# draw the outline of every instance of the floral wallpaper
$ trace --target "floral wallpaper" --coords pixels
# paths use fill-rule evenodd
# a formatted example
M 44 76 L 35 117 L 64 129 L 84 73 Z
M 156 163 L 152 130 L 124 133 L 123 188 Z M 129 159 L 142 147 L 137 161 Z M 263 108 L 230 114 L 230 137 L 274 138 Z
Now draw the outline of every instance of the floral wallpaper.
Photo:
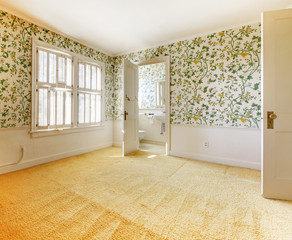
M 45 29 L 0 10 L 0 46 L 1 50 L 0 65 L 0 128 L 30 126 L 31 116 L 31 41 L 32 37 L 51 44 L 105 63 L 106 67 L 105 87 L 106 119 L 121 119 L 122 107 L 122 60 L 127 59 L 136 63 L 156 57 L 171 56 L 171 84 L 170 88 L 171 106 L 171 123 L 210 126 L 254 128 L 259 128 L 261 111 L 260 74 L 261 35 L 259 24 L 254 24 L 215 33 L 208 35 L 153 48 L 113 58 L 60 35 Z
M 139 108 L 147 109 L 156 108 L 155 96 L 155 92 L 156 88 L 155 85 L 155 81 L 159 80 L 160 81 L 165 80 L 165 63 L 159 63 L 157 64 L 153 64 L 149 65 L 139 66 L 139 74 L 138 78 L 139 84 Z
M 122 86 L 122 60 L 127 59 L 133 62 L 138 62 L 161 56 L 171 56 L 171 91 L 170 95 L 171 99 L 171 124 L 186 124 L 210 126 L 254 128 L 259 128 L 261 112 L 260 71 L 261 41 L 260 24 L 254 24 L 215 33 L 201 37 L 197 37 L 191 40 L 180 41 L 171 44 L 116 57 L 114 72 L 115 78 L 113 95 L 115 99 L 114 119 L 120 119 L 122 111 L 122 94 L 120 90 Z
M 31 49 L 32 37 L 56 46 L 91 58 L 105 63 L 106 68 L 105 85 L 105 97 L 106 107 L 105 111 L 106 119 L 108 120 L 113 118 L 114 103 L 113 84 L 114 79 L 113 72 L 114 67 L 112 58 L 100 52 L 85 46 L 60 35 L 23 20 L 6 12 L 0 10 L 0 49 L 1 47 L 0 58 L 0 127 L 2 128 L 26 126 L 30 126 L 31 118 Z

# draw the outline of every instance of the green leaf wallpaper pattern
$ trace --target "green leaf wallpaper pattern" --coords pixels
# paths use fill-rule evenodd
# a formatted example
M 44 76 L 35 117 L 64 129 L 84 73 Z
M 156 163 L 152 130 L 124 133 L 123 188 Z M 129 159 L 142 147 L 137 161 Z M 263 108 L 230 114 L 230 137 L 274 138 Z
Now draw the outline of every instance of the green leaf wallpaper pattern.
M 256 24 L 211 34 L 203 37 L 197 37 L 191 40 L 182 41 L 121 56 L 115 57 L 114 80 L 114 94 L 115 102 L 114 119 L 120 119 L 122 111 L 122 69 L 122 60 L 127 59 L 136 63 L 156 57 L 163 56 L 171 56 L 171 104 L 171 124 L 186 124 L 210 126 L 254 128 L 259 128 L 261 113 L 260 71 L 261 39 L 260 24 Z
M 37 39 L 67 50 L 105 63 L 106 68 L 105 85 L 105 99 L 106 105 L 105 114 L 107 120 L 112 119 L 114 106 L 113 89 L 113 59 L 105 54 L 85 46 L 53 32 L 34 25 L 4 11 L 0 11 L 0 49 L 1 47 L 0 58 L 0 127 L 2 128 L 26 126 L 30 126 L 31 120 L 31 57 L 32 37 Z
M 31 116 L 31 39 L 34 38 L 105 63 L 106 69 L 105 85 L 106 119 L 121 119 L 122 107 L 122 60 L 127 59 L 133 62 L 139 62 L 161 56 L 171 56 L 171 90 L 170 94 L 171 100 L 171 123 L 210 126 L 254 128 L 259 128 L 261 111 L 260 72 L 261 36 L 259 23 L 216 33 L 205 36 L 178 42 L 116 57 L 110 57 L 102 53 L 55 33 L 37 26 L 0 10 L 0 56 L 0 128 L 30 126 Z

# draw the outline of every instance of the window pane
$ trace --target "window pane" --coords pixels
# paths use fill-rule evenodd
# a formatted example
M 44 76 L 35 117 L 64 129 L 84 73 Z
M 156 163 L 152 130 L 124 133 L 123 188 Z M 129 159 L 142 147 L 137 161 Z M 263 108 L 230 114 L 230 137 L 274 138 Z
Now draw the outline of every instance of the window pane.
M 49 82 L 52 83 L 56 83 L 56 55 L 51 53 L 49 55 Z
M 85 94 L 85 123 L 89 123 L 90 115 L 90 96 L 89 94 Z
M 79 64 L 79 88 L 84 88 L 84 65 L 83 64 Z
M 65 123 L 66 125 L 71 124 L 71 108 L 72 100 L 72 96 L 71 92 L 66 92 L 65 95 L 66 95 L 65 110 Z
M 87 64 L 86 65 L 86 88 L 89 89 L 90 89 L 90 84 L 91 76 L 91 72 L 90 69 L 91 71 L 91 66 Z
M 84 123 L 84 94 L 81 94 L 80 92 L 78 102 L 79 102 L 79 106 L 78 117 L 78 122 L 81 123 L 79 124 Z
M 98 95 L 96 97 L 96 122 L 101 122 L 101 97 L 102 96 Z
M 41 51 L 39 49 L 38 54 L 38 80 L 41 82 L 47 82 L 47 52 Z
M 53 126 L 55 125 L 55 116 L 56 118 L 55 112 L 56 108 L 55 105 L 56 101 L 55 100 L 56 96 L 55 91 L 50 91 L 50 125 Z
M 65 58 L 63 57 L 58 57 L 58 82 L 65 82 Z
M 91 118 L 90 122 L 92 123 L 96 122 L 96 96 L 92 94 L 91 97 L 91 109 L 90 107 L 91 113 Z
M 64 105 L 63 103 L 64 99 L 64 95 L 63 91 L 57 91 L 57 125 L 63 125 L 63 109 Z
M 67 73 L 66 78 L 67 78 L 66 82 L 68 86 L 71 86 L 72 84 L 72 60 L 68 58 L 67 59 Z
M 39 126 L 47 126 L 47 110 L 48 110 L 47 106 L 48 90 L 46 89 L 39 89 L 39 101 L 38 112 L 39 114 L 38 118 L 38 122 Z
M 97 76 L 96 67 L 94 66 L 92 66 L 91 82 L 92 89 L 95 90 L 97 89 Z
M 97 90 L 101 90 L 101 69 L 99 68 L 97 68 Z

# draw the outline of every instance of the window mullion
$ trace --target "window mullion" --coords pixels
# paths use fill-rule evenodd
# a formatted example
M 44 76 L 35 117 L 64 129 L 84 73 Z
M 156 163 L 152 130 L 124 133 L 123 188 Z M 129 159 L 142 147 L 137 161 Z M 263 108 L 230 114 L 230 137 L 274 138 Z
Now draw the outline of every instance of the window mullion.
M 103 118 L 102 113 L 102 95 L 99 95 L 99 116 L 100 116 L 98 120 L 99 120 L 99 124 L 102 120 L 102 116 Z
M 34 65 L 36 69 L 35 72 L 35 81 L 33 82 L 34 86 L 34 91 L 32 95 L 35 97 L 32 99 L 36 100 L 32 103 L 32 106 L 34 106 L 33 112 L 34 114 L 34 124 L 33 129 L 37 128 L 38 124 L 38 118 L 39 120 L 38 113 L 38 78 L 39 66 L 38 68 L 39 61 L 38 52 L 38 48 L 36 48 L 36 56 Z
M 68 58 L 64 57 L 65 64 L 64 65 L 64 81 L 66 87 L 67 85 L 67 59 Z
M 47 55 L 47 71 L 46 76 L 47 74 L 46 81 L 48 84 L 49 80 L 49 53 L 50 52 L 46 51 Z
M 51 103 L 50 105 L 50 98 L 51 90 L 52 89 L 48 88 L 47 99 L 47 124 L 48 128 L 49 128 L 51 124 L 50 121 L 50 116 L 51 110 L 50 112 L 51 106 L 50 107 Z
M 95 67 L 95 73 L 96 71 L 95 75 L 95 79 L 92 80 L 95 81 L 95 90 L 97 90 L 98 86 L 97 77 L 98 79 L 98 67 Z
M 57 99 L 58 91 L 55 91 L 55 126 L 57 126 Z
M 90 85 L 89 88 L 90 89 L 92 90 L 92 65 L 90 65 L 89 70 L 90 68 L 90 72 L 89 85 Z
M 86 64 L 84 64 L 84 85 L 83 87 L 85 90 L 86 86 L 86 78 L 87 74 L 86 69 Z
M 77 96 L 76 98 L 77 102 L 76 106 L 77 110 L 76 114 L 74 115 L 76 116 L 77 124 L 76 126 L 78 127 L 80 123 L 79 120 L 80 122 L 79 117 L 79 112 L 80 114 L 79 106 L 80 102 L 79 104 L 80 101 L 79 96 L 80 94 L 78 90 L 76 97 Z
M 56 86 L 58 86 L 59 78 L 59 58 L 57 54 L 56 56 Z
M 67 95 L 66 97 L 66 92 L 65 91 L 61 92 L 63 93 L 63 128 L 66 124 L 65 120 L 66 114 L 66 107 L 65 109 L 66 104 L 65 106 L 66 99 Z
M 36 113 L 37 117 L 36 122 L 36 127 L 40 126 L 39 125 L 39 118 L 40 120 L 39 113 L 40 115 L 39 110 L 39 101 L 40 103 L 39 98 L 39 91 L 38 86 L 36 90 L 37 101 L 35 102 L 37 102 L 36 106 L 36 110 L 37 114 Z
M 74 116 L 74 104 L 73 106 L 74 102 L 74 95 L 73 90 L 72 88 L 71 95 L 71 127 L 75 126 L 73 125 L 74 123 L 74 118 L 73 120 Z M 72 78 L 71 81 L 73 80 Z
M 83 104 L 84 106 L 83 105 L 84 109 L 84 124 L 86 124 L 86 94 L 83 94 L 84 98 Z
M 97 95 L 94 95 L 95 107 L 95 112 L 94 121 L 96 124 L 97 120 L 97 114 L 98 110 L 97 112 L 97 106 L 96 101 L 97 103 L 96 98 L 97 100 Z
M 73 84 L 73 116 L 73 127 L 77 127 L 78 119 L 78 103 L 79 105 L 78 98 L 78 88 L 79 70 L 79 65 L 76 58 L 73 57 L 73 65 L 72 63 L 73 69 L 73 80 L 72 78 Z
M 89 103 L 89 107 L 88 110 L 89 108 L 88 120 L 88 124 L 91 124 L 91 93 L 87 94 L 89 95 L 88 100 L 89 98 L 88 105 Z M 92 82 L 92 66 L 93 65 L 89 64 L 89 74 L 90 72 L 89 79 L 89 84 L 88 88 L 91 92 L 92 85 L 91 80 Z
M 89 94 L 89 122 L 91 125 L 91 113 L 92 109 L 91 100 L 91 94 Z

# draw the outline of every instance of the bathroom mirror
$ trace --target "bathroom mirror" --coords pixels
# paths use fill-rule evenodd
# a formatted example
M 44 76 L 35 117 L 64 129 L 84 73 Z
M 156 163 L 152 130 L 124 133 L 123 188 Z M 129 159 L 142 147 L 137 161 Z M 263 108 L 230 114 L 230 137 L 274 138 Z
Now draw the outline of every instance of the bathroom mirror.
M 165 63 L 160 63 L 156 64 L 144 65 L 139 67 L 139 94 L 138 92 L 139 98 L 139 109 L 158 109 L 165 108 Z
M 161 81 L 157 81 L 155 82 L 156 94 L 156 108 L 164 108 L 165 106 L 165 80 Z

